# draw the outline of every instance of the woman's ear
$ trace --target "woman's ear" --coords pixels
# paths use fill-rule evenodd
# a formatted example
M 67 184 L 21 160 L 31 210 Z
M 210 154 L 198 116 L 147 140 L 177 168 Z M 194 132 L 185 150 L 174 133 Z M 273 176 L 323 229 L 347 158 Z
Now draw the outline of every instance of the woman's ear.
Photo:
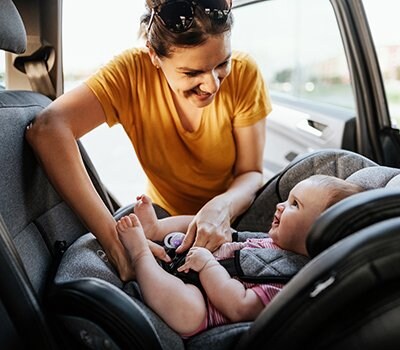
M 148 49 L 148 53 L 150 58 L 153 65 L 158 69 L 160 68 L 159 59 L 155 51 L 149 42 L 146 42 L 146 46 Z

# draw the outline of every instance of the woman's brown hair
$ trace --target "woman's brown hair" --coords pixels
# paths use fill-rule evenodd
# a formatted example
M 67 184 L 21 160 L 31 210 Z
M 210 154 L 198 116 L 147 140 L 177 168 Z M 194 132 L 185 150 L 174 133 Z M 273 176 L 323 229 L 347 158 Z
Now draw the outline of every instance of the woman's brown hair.
M 170 57 L 173 47 L 192 47 L 200 45 L 206 41 L 211 36 L 219 35 L 231 31 L 233 19 L 231 11 L 225 21 L 216 21 L 212 19 L 197 5 L 193 8 L 195 12 L 193 25 L 186 32 L 176 33 L 172 32 L 165 27 L 158 16 L 154 16 L 153 23 L 148 31 L 148 26 L 151 16 L 151 10 L 152 8 L 165 2 L 165 0 L 158 1 L 146 0 L 146 13 L 142 15 L 140 23 L 140 30 L 139 35 L 149 43 L 159 57 Z

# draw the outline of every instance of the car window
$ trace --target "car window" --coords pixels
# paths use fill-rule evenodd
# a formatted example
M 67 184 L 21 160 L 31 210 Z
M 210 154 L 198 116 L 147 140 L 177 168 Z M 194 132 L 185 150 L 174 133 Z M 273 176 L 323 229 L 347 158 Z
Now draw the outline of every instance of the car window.
M 311 0 L 277 0 L 256 3 L 233 10 L 235 22 L 232 36 L 234 48 L 248 52 L 257 60 L 272 93 L 354 109 L 354 101 L 344 52 L 333 11 L 329 1 Z M 137 39 L 138 23 L 144 8 L 144 1 L 115 0 L 111 7 L 108 0 L 79 0 L 79 11 L 75 11 L 78 5 L 78 1 L 63 1 L 63 52 L 65 92 L 83 81 L 111 58 L 131 46 L 143 45 Z M 132 147 L 120 126 L 115 126 L 109 129 L 105 124 L 81 138 L 105 184 L 123 205 L 131 203 L 136 195 L 144 192 L 146 180 Z
M 398 20 L 398 14 L 400 10 L 400 3 L 392 0 L 364 0 L 364 5 L 377 53 L 382 73 L 391 117 L 394 125 L 400 126 L 400 24 Z
M 248 52 L 256 59 L 262 70 L 270 91 L 276 93 L 292 96 L 316 102 L 354 109 L 355 103 L 350 83 L 350 78 L 344 50 L 333 9 L 329 1 L 311 0 L 277 0 L 275 1 L 265 1 L 247 6 L 239 7 L 234 10 L 235 22 L 233 36 L 233 47 Z
M 113 0 L 111 4 L 109 0 L 70 0 L 63 2 L 63 54 L 64 76 L 64 91 L 68 91 L 82 82 L 100 67 L 109 61 L 112 57 L 133 46 L 137 46 L 142 43 L 138 40 L 139 19 L 144 11 L 144 0 Z M 132 203 L 137 195 L 144 192 L 146 180 L 129 140 L 121 127 L 117 125 L 109 128 L 105 123 L 83 137 L 81 140 L 90 156 L 102 180 L 110 191 L 122 205 Z
M 235 22 L 232 37 L 233 48 L 248 52 L 255 58 L 262 71 L 272 96 L 294 97 L 307 101 L 355 110 L 355 102 L 343 46 L 333 10 L 329 1 L 311 0 L 275 0 L 271 1 L 260 1 L 247 6 L 238 7 L 233 10 Z M 144 8 L 144 1 L 114 0 L 111 7 L 108 0 L 63 1 L 63 40 L 64 92 L 69 90 L 86 79 L 94 72 L 113 57 L 129 47 L 143 45 L 137 38 L 138 24 Z M 82 140 L 105 184 L 122 204 L 131 203 L 135 196 L 145 190 L 145 176 L 139 165 L 132 147 L 120 126 L 115 126 L 110 129 L 105 124 L 86 135 Z M 399 26 L 395 19 L 395 11 L 389 6 L 394 0 L 364 0 L 366 9 L 382 67 L 391 114 L 400 126 L 400 71 Z M 4 56 L 0 56 L 0 86 L 4 64 Z
M 67 91 L 86 79 L 91 74 L 117 54 L 130 47 L 139 45 L 138 34 L 140 16 L 143 12 L 144 6 L 144 1 L 121 0 L 115 0 L 111 3 L 107 0 L 72 0 L 63 2 L 63 59 L 64 81 L 64 90 Z

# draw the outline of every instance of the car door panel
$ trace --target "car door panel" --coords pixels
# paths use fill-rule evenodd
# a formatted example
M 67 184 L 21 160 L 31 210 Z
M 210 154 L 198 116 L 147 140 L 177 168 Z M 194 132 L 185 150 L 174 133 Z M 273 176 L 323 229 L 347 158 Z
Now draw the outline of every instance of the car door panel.
M 323 148 L 342 148 L 351 150 L 354 149 L 354 137 L 349 140 L 345 135 L 354 133 L 354 123 L 355 119 L 352 111 L 347 110 L 336 107 L 329 107 L 313 105 L 305 102 L 291 101 L 289 99 L 273 97 L 273 110 L 267 119 L 266 134 L 266 144 L 264 158 L 264 172 L 269 176 L 279 171 L 298 155 L 308 152 Z

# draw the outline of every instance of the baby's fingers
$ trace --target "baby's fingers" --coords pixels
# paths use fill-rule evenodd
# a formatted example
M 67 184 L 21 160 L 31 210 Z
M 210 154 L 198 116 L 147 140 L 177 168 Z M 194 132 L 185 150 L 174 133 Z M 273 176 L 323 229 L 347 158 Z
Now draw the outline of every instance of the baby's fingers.
M 188 273 L 190 269 L 187 265 L 187 263 L 184 264 L 177 268 L 177 271 L 180 272 Z

